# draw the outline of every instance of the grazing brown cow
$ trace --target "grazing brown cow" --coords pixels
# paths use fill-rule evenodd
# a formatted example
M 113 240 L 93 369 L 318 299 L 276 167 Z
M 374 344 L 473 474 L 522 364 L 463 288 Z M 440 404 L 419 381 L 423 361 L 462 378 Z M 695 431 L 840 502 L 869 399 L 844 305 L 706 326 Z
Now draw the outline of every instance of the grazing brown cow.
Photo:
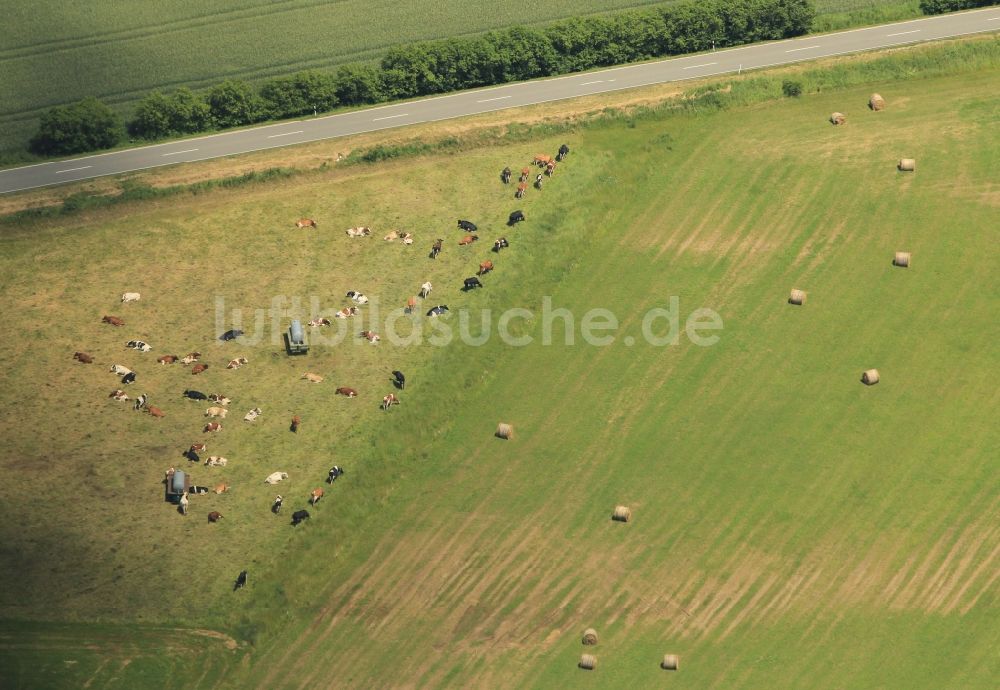
M 493 261 L 487 260 L 480 263 L 478 275 L 483 275 L 493 270 L 494 266 Z
M 214 489 L 215 494 L 219 495 L 229 491 L 230 487 L 227 483 L 220 483 L 215 486 Z
M 130 400 L 126 393 L 122 390 L 119 389 L 112 392 L 108 397 L 113 398 L 118 401 L 125 401 Z
M 161 365 L 172 364 L 178 361 L 178 357 L 174 355 L 165 355 L 158 358 L 157 360 Z
M 191 371 L 192 375 L 197 375 L 208 369 L 209 365 L 199 363 L 192 367 Z
M 317 488 L 312 490 L 310 496 L 309 504 L 314 506 L 323 498 L 324 494 L 324 490 L 321 488 Z
M 195 443 L 190 446 L 189 452 L 203 452 L 207 450 L 207 444 L 203 443 Z
M 443 245 L 443 239 L 438 239 L 433 243 L 430 258 L 436 259 L 437 255 L 442 251 Z
M 165 413 L 159 408 L 154 406 L 147 406 L 148 413 L 152 416 L 157 418 L 164 417 Z
M 515 197 L 519 199 L 523 198 L 526 192 L 527 188 L 527 182 L 522 182 L 518 185 Z
M 459 245 L 464 246 L 468 245 L 479 239 L 477 235 L 466 235 L 463 239 L 459 241 Z
M 388 411 L 391 405 L 396 405 L 400 404 L 400 400 L 393 394 L 389 394 L 384 396 L 381 407 L 384 411 Z
M 299 415 L 292 416 L 290 427 L 290 431 L 296 434 L 298 430 L 301 423 L 301 419 Z
M 114 316 L 105 315 L 102 319 L 102 323 L 106 323 L 115 326 L 123 326 L 125 323 L 121 318 Z
M 523 168 L 519 178 L 519 182 L 526 182 L 530 175 L 530 168 Z
M 208 433 L 213 432 L 219 432 L 222 428 L 222 424 L 218 422 L 211 422 L 206 424 L 202 432 Z
M 73 358 L 82 363 L 88 364 L 94 361 L 92 356 L 86 353 L 82 352 L 74 352 Z
M 538 154 L 533 158 L 533 163 L 541 167 L 545 167 L 552 160 L 550 156 L 542 154 Z
M 340 387 L 336 389 L 335 393 L 341 395 L 351 398 L 356 397 L 358 393 L 355 389 L 348 387 Z
M 414 311 L 417 305 L 417 298 L 414 296 L 410 296 L 412 297 L 408 298 L 406 306 L 404 310 L 405 313 L 410 313 Z
M 303 218 L 296 222 L 296 227 L 301 229 L 307 227 L 316 228 L 317 224 L 315 220 L 306 218 Z
M 208 522 L 213 523 L 217 522 L 223 518 L 223 516 L 220 512 L 216 511 L 211 511 L 208 515 Z
M 553 175 L 556 165 L 555 161 L 549 161 L 545 167 L 545 174 L 550 177 Z

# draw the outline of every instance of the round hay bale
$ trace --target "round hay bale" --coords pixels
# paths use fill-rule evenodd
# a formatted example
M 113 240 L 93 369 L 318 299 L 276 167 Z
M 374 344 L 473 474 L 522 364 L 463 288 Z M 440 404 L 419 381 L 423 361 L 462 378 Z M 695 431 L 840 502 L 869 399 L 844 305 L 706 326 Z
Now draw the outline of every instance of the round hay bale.
M 911 255 L 909 252 L 901 252 L 897 251 L 894 256 L 893 265 L 904 268 L 908 267 L 910 263 Z
M 805 302 L 806 298 L 806 294 L 804 291 L 797 289 L 792 289 L 788 301 L 789 304 L 797 305 L 801 305 Z
M 679 658 L 677 655 L 669 654 L 665 654 L 661 663 L 661 668 L 665 670 L 671 670 L 675 671 L 679 669 Z
M 626 506 L 619 505 L 615 507 L 612 518 L 614 521 L 629 522 L 631 518 L 631 510 Z
M 873 93 L 869 100 L 869 107 L 874 111 L 880 111 L 885 109 L 885 100 L 881 95 L 877 93 Z
M 503 423 L 499 423 L 495 435 L 499 438 L 509 440 L 513 435 L 513 427 L 511 424 Z
M 899 160 L 898 167 L 898 171 L 915 171 L 915 159 L 904 158 Z
M 598 635 L 595 629 L 589 628 L 584 632 L 582 640 L 582 644 L 590 646 L 598 644 Z
M 842 113 L 838 112 L 833 112 L 830 117 L 830 122 L 834 125 L 840 125 L 845 124 L 846 120 L 846 116 Z
M 861 381 L 866 385 L 873 385 L 879 383 L 879 373 L 877 369 L 869 369 L 864 372 L 862 376 Z
M 596 667 L 597 663 L 597 659 L 595 656 L 588 654 L 583 654 L 580 659 L 578 664 L 579 668 L 587 670 L 592 670 Z

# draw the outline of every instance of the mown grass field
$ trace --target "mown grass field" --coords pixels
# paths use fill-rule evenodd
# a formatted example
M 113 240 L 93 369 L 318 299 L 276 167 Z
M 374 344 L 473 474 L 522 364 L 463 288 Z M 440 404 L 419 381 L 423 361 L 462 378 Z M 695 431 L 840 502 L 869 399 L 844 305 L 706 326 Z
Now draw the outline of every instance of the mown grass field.
M 2 244 L 2 289 L 15 339 L 0 356 L 10 376 L 0 406 L 3 466 L 0 612 L 7 619 L 103 621 L 85 635 L 54 626 L 6 624 L 0 629 L 0 662 L 27 688 L 37 676 L 75 688 L 92 678 L 103 687 L 398 687 L 402 686 L 585 687 L 990 687 L 998 672 L 998 468 L 995 251 L 998 72 L 991 70 L 944 78 L 887 82 L 707 115 L 644 119 L 583 129 L 556 139 L 468 153 L 349 168 L 268 186 L 139 204 L 8 230 Z M 594 306 L 612 310 L 622 325 L 613 344 L 510 348 L 493 339 L 479 347 L 414 348 L 344 344 L 291 361 L 274 346 L 215 346 L 215 295 L 240 308 L 266 307 L 274 295 L 315 295 L 332 307 L 353 287 L 397 306 L 427 278 L 437 286 L 432 301 L 494 310 L 524 306 L 539 315 L 543 296 L 580 317 Z M 162 501 L 161 476 L 199 432 L 203 406 L 177 397 L 193 384 L 233 396 L 233 416 L 210 449 L 231 459 L 226 469 L 195 469 L 198 484 L 228 479 L 230 494 L 192 498 L 192 515 L 184 519 Z M 699 306 L 717 310 L 726 325 L 713 347 L 628 345 L 648 309 L 666 306 L 677 295 L 681 322 Z M 496 171 L 566 139 L 574 151 L 545 189 L 520 203 L 530 220 L 511 232 L 500 225 L 514 203 L 495 180 Z M 162 660 L 125 643 L 116 622 L 226 630 L 242 644 L 232 653 L 206 643 L 206 661 L 171 632 L 173 654 Z M 488 253 L 484 242 L 460 251 L 455 217 L 479 221 L 484 241 L 503 233 L 512 239 L 484 290 L 462 297 L 456 287 Z M 167 418 L 158 421 L 108 400 L 111 360 L 133 365 Z M 298 530 L 266 511 L 276 489 L 297 508 L 334 461 L 349 470 Z M 156 354 L 201 349 L 213 367 L 201 377 L 152 363 Z M 401 406 L 386 415 L 375 408 L 394 367 L 411 373 Z M 575 669 L 584 627 L 601 633 L 596 672 Z M 419 239 L 411 251 L 379 239 L 390 226 L 411 229 Z M 119 344 L 132 336 L 150 341 L 155 353 L 127 356 Z M 342 229 L 371 223 L 379 237 L 349 242 Z M 871 89 L 885 94 L 890 109 L 876 115 L 863 107 Z M 665 651 L 681 654 L 681 672 L 667 675 L 656 666 Z M 301 214 L 320 220 L 316 233 L 291 232 L 287 225 Z M 614 525 L 608 516 L 617 502 L 632 506 L 634 522 Z M 423 257 L 434 236 L 451 240 L 437 263 Z M 244 566 L 251 569 L 251 586 L 232 595 L 231 578 Z M 516 424 L 510 443 L 491 438 L 497 420 Z M 76 366 L 68 357 L 77 348 L 96 354 L 98 365 Z M 143 301 L 123 309 L 115 297 L 126 289 L 143 291 Z M 884 380 L 870 389 L 859 382 L 860 371 L 875 366 Z M 911 269 L 889 265 L 897 248 L 914 252 Z M 802 309 L 784 303 L 791 286 L 809 291 Z M 275 468 L 292 476 L 274 490 L 260 481 Z M 259 403 L 265 416 L 251 428 L 238 418 Z M 913 176 L 893 169 L 904 154 L 919 161 Z M 103 312 L 126 317 L 122 330 L 99 325 Z M 363 390 L 357 401 L 332 395 L 338 384 Z M 318 386 L 296 380 L 305 369 L 329 376 Z M 539 318 L 515 327 L 515 334 L 541 335 Z M 244 370 L 222 368 L 237 353 L 251 358 Z M 824 122 L 833 109 L 848 113 L 844 128 Z M 293 412 L 305 420 L 298 436 L 286 431 Z M 219 526 L 204 523 L 211 508 L 227 515 Z
M 22 148 L 36 129 L 38 116 L 48 108 L 95 95 L 128 116 L 134 103 L 153 89 L 168 90 L 177 86 L 209 87 L 229 77 L 257 81 L 306 69 L 328 69 L 344 63 L 377 59 L 388 47 L 408 41 L 468 35 L 517 24 L 532 25 L 556 19 L 648 5 L 664 0 L 555 0 L 531 6 L 482 0 L 380 1 L 343 0 L 334 4 L 312 0 L 213 0 L 209 2 L 133 3 L 124 11 L 120 3 L 104 0 L 83 3 L 13 0 L 5 4 L 5 28 L 0 39 L 0 150 Z M 915 2 L 896 0 L 818 0 L 819 12 L 836 15 L 871 8 L 915 6 Z M 878 15 L 884 20 L 897 15 Z

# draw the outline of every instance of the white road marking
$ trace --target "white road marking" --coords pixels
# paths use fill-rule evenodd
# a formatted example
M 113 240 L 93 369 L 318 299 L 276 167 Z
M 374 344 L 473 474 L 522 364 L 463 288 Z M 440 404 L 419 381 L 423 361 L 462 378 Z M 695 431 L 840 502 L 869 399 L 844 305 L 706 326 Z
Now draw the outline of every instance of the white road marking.
M 808 46 L 799 48 L 797 48 L 784 51 L 787 53 L 797 52 L 800 51 L 814 49 L 822 46 L 817 45 Z
M 407 116 L 409 114 L 403 113 L 405 114 L 400 114 L 380 117 L 378 118 L 374 118 L 373 121 L 377 121 L 403 117 Z
M 84 167 L 79 167 L 65 170 L 57 171 L 55 171 L 55 174 L 67 173 L 70 172 L 82 170 L 87 169 L 92 167 L 94 166 L 82 166 Z
M 482 103 L 507 99 L 511 98 L 513 96 L 507 95 L 508 96 L 503 96 L 485 99 L 479 100 L 478 99 L 477 103 Z
M 303 130 L 296 131 L 276 134 L 274 135 L 270 135 L 266 138 L 274 138 L 286 136 L 303 133 Z
M 685 70 L 711 66 L 718 64 L 717 62 L 711 62 L 709 63 L 705 63 L 697 65 L 689 66 L 681 68 Z
M 909 34 L 917 33 L 921 31 L 922 30 L 912 30 L 910 31 L 900 32 L 888 34 L 887 33 L 886 37 L 890 37 Z
M 590 81 L 579 84 L 582 86 L 600 83 L 604 83 L 604 80 L 596 80 L 594 81 Z
M 195 148 L 186 150 L 173 152 L 162 154 L 163 157 L 165 157 L 198 151 L 199 149 Z
M 996 21 L 1000 20 L 1000 17 L 993 17 L 995 18 L 990 18 L 985 21 Z

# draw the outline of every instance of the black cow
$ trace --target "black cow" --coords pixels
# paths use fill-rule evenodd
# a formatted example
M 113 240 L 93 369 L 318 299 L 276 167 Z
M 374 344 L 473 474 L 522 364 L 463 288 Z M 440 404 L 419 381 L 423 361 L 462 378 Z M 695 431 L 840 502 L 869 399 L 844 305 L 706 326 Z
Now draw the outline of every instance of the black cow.
M 436 259 L 437 255 L 441 252 L 443 245 L 443 239 L 439 239 L 434 242 L 429 258 Z
M 464 283 L 463 290 L 466 291 L 476 288 L 480 288 L 484 286 L 477 277 L 465 278 Z
M 276 515 L 279 514 L 283 503 L 283 499 L 281 495 L 277 495 L 272 504 L 271 509 L 272 513 Z
M 509 183 L 512 175 L 512 171 L 509 167 L 505 167 L 501 174 L 501 181 L 505 184 Z
M 508 226 L 512 226 L 519 222 L 525 221 L 525 217 L 523 211 L 518 210 L 511 213 L 508 220 Z
M 207 395 L 198 391 L 194 390 L 185 390 L 183 394 L 186 397 L 193 400 L 207 400 Z
M 183 453 L 183 456 L 191 462 L 200 463 L 200 457 L 196 451 L 189 449 Z
M 341 467 L 337 466 L 333 466 L 330 470 L 328 474 L 327 483 L 332 484 L 337 478 L 345 473 L 345 472 Z
M 556 160 L 561 162 L 568 154 L 570 150 L 566 144 L 562 144 L 559 149 L 556 158 Z
M 474 232 L 478 229 L 476 225 L 470 221 L 459 219 L 458 222 L 458 228 L 470 232 Z
M 493 249 L 494 252 L 499 253 L 501 249 L 509 247 L 509 243 L 506 237 L 501 237 L 494 242 Z
M 239 337 L 243 335 L 243 331 L 235 329 L 232 329 L 222 334 L 219 339 L 223 341 L 229 341 L 234 340 Z
M 429 310 L 427 313 L 427 317 L 438 316 L 442 315 L 449 310 L 447 305 L 437 305 Z
M 234 584 L 233 591 L 243 588 L 247 582 L 247 578 L 248 574 L 246 570 L 242 570 L 239 574 Z
M 295 511 L 292 515 L 292 525 L 296 526 L 310 517 L 308 511 L 304 510 Z
M 136 379 L 136 374 L 133 372 L 129 372 L 122 377 L 121 382 L 122 384 L 127 385 L 134 383 Z
M 401 390 L 403 390 L 405 386 L 405 376 L 401 371 L 395 370 L 392 373 L 396 387 Z

